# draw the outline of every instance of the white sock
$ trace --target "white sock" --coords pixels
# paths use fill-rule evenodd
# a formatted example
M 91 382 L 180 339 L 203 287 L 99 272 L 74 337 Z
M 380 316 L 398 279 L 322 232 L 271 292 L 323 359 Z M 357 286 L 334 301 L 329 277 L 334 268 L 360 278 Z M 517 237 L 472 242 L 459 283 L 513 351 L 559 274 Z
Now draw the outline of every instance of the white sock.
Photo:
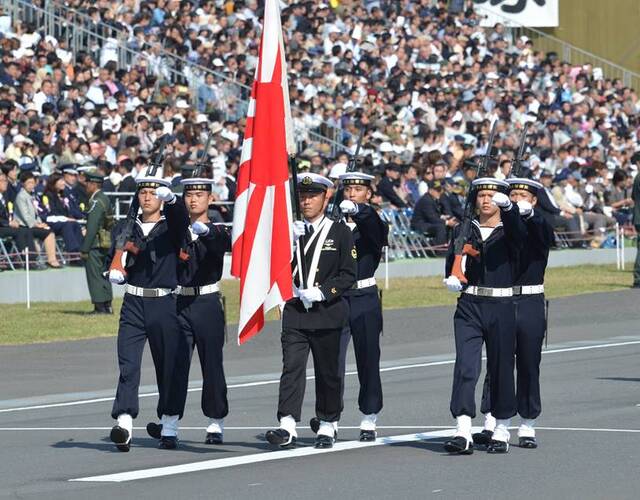
M 496 419 L 492 416 L 490 412 L 485 415 L 484 428 L 486 430 L 491 431 L 489 432 L 494 432 L 496 425 Z
M 179 415 L 162 415 L 161 421 L 162 427 L 161 436 L 169 437 L 173 437 L 177 436 L 179 425 Z
M 470 441 L 472 440 L 471 431 L 472 425 L 472 421 L 470 416 L 465 415 L 461 415 L 456 418 L 457 422 L 457 426 L 455 436 L 461 436 Z
M 508 428 L 512 419 L 496 419 L 496 425 L 493 436 L 493 439 L 498 441 L 509 442 L 510 434 Z
M 280 427 L 288 432 L 292 436 L 297 438 L 296 425 L 296 421 L 291 415 L 287 415 L 280 419 Z
M 520 426 L 518 430 L 518 437 L 535 437 L 535 428 L 536 419 L 526 419 L 522 418 Z
M 335 434 L 333 435 L 337 434 L 338 430 L 338 421 L 334 421 L 336 422 L 332 422 L 332 424 L 334 428 L 334 432 Z
M 129 432 L 129 436 L 132 437 L 133 420 L 130 414 L 122 414 L 118 416 L 117 421 L 117 425 L 122 428 L 127 430 Z
M 331 437 L 335 437 L 335 428 L 333 422 L 329 422 L 323 421 L 321 419 L 319 429 L 317 435 L 323 435 Z
M 360 424 L 360 430 L 374 431 L 376 430 L 377 414 L 368 414 L 370 415 L 365 415 L 363 416 Z
M 222 434 L 224 430 L 224 419 L 220 419 L 210 418 L 209 420 L 209 424 L 206 430 L 207 433 L 218 433 Z

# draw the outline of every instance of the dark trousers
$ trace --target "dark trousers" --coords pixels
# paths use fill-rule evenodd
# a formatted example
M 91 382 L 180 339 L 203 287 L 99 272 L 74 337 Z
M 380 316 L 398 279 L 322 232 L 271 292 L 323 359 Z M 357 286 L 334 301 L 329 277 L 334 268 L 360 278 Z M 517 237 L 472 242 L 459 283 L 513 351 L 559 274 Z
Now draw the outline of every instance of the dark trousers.
M 423 222 L 417 222 L 411 226 L 412 228 L 417 231 L 425 234 L 433 238 L 433 245 L 439 245 L 447 243 L 447 227 L 444 222 L 431 223 Z
M 636 239 L 637 251 L 634 267 L 634 273 L 633 271 L 634 280 L 633 285 L 640 287 L 640 225 L 636 225 L 635 227 L 638 234 Z
M 175 404 L 180 408 L 179 414 L 183 413 L 186 401 L 190 365 L 194 347 L 197 348 L 202 372 L 203 382 L 201 401 L 201 407 L 204 415 L 211 418 L 222 419 L 228 414 L 227 387 L 223 367 L 223 350 L 225 338 L 225 330 L 224 315 L 218 293 L 214 293 L 195 297 L 177 296 L 178 317 L 183 336 L 178 354 L 177 376 L 180 388 L 176 395 L 178 399 Z
M 321 420 L 330 422 L 339 421 L 342 403 L 341 392 L 343 381 L 340 370 L 340 345 L 341 329 L 311 330 L 284 329 L 281 338 L 283 354 L 283 372 L 280 380 L 278 409 L 277 416 L 278 420 L 284 416 L 291 415 L 298 423 L 300 420 L 306 382 L 306 368 L 310 350 L 313 357 L 315 376 L 316 406 L 316 416 Z
M 350 315 L 349 326 L 344 328 L 341 335 L 340 358 L 340 370 L 343 380 L 342 394 L 344 394 L 344 377 L 346 366 L 346 358 L 349 341 L 352 336 L 360 387 L 358 401 L 358 405 L 361 412 L 366 415 L 380 412 L 383 405 L 383 399 L 380 372 L 380 337 L 382 330 L 382 310 L 377 288 L 373 287 L 371 292 L 349 295 L 345 295 L 350 307 Z
M 99 304 L 112 301 L 112 285 L 105 277 L 103 273 L 105 266 L 105 261 L 107 258 L 107 251 L 98 248 L 94 248 L 89 251 L 87 260 L 85 264 L 85 270 L 88 287 L 92 304 Z
M 74 221 L 69 221 L 65 222 L 58 222 L 49 224 L 50 228 L 52 229 L 56 236 L 62 236 L 65 246 L 65 250 L 71 253 L 75 253 L 79 252 L 83 241 L 83 238 L 80 225 Z
M 454 325 L 456 349 L 456 357 L 450 410 L 454 418 L 461 415 L 476 417 L 475 389 L 480 373 L 483 341 L 486 345 L 487 355 L 487 368 L 490 378 L 489 396 L 491 403 L 491 412 L 494 417 L 500 419 L 511 418 L 516 412 L 515 382 L 513 374 L 515 362 L 515 333 L 516 317 L 514 303 L 508 299 L 481 298 L 463 294 L 459 299 L 454 318 Z
M 175 296 L 171 295 L 155 298 L 144 298 L 125 294 L 121 312 L 117 343 L 120 373 L 117 391 L 112 411 L 112 418 L 116 418 L 125 412 L 135 418 L 139 412 L 138 397 L 142 357 L 145 343 L 148 339 L 154 364 L 159 394 L 157 409 L 158 419 L 164 414 L 182 416 L 181 409 L 171 402 L 177 400 L 175 394 L 179 388 L 176 382 L 175 361 L 182 337 L 177 317 Z
M 24 227 L 15 228 L 9 227 L 0 227 L 0 238 L 10 237 L 14 240 L 19 251 L 23 252 L 26 247 L 31 251 L 35 251 L 34 237 L 31 229 Z
M 546 330 L 546 307 L 544 294 L 537 295 L 527 295 L 519 297 L 514 300 L 516 319 L 516 370 L 517 374 L 516 383 L 517 412 L 523 419 L 536 419 L 541 414 L 540 377 L 540 366 L 542 345 Z M 488 371 L 484 382 L 481 406 L 481 412 L 485 414 L 491 411 L 490 390 L 490 376 Z

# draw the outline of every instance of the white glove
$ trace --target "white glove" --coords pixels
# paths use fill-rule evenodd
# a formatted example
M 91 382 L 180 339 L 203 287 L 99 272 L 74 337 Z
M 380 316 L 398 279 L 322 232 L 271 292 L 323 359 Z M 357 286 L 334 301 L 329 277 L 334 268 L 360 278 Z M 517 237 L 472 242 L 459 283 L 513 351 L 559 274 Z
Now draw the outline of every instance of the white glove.
M 314 302 L 322 302 L 325 298 L 321 291 L 319 287 L 315 287 L 307 289 L 299 289 L 299 295 L 302 301 L 310 304 Z
M 294 242 L 298 240 L 299 238 L 305 234 L 305 226 L 304 222 L 300 221 L 294 221 L 292 225 Z
M 161 187 L 156 188 L 156 192 L 155 194 L 158 199 L 166 203 L 171 204 L 175 202 L 176 196 L 168 187 L 164 186 L 159 186 Z
M 120 285 L 126 282 L 125 277 L 122 272 L 116 269 L 114 269 L 109 271 L 109 275 L 108 278 L 111 283 Z
M 520 215 L 526 217 L 531 215 L 533 210 L 533 207 L 531 203 L 525 200 L 521 200 L 517 202 L 517 203 Z
M 339 207 L 343 214 L 348 215 L 352 215 L 358 213 L 358 208 L 357 204 L 349 200 L 345 200 L 340 203 Z
M 594 189 L 592 185 L 591 184 L 587 184 L 585 187 L 585 192 L 588 194 L 592 194 L 594 191 Z
M 199 221 L 195 221 L 192 225 L 191 228 L 194 234 L 201 236 L 206 236 L 209 232 L 210 230 L 208 226 L 204 223 Z
M 456 276 L 450 275 L 449 277 L 443 280 L 444 285 L 445 285 L 450 292 L 456 293 L 461 291 L 463 287 L 460 281 Z
M 506 194 L 498 192 L 494 194 L 492 198 L 492 202 L 497 206 L 506 211 L 510 210 L 512 206 L 512 202 Z

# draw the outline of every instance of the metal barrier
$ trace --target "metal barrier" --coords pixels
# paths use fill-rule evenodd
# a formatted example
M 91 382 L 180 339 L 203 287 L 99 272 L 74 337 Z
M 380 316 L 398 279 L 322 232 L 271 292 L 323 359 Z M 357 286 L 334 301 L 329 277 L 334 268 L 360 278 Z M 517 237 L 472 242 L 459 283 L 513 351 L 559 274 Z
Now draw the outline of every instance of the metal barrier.
M 568 43 L 562 40 L 537 29 L 518 25 L 519 26 L 506 28 L 511 31 L 515 38 L 525 35 L 533 41 L 535 49 L 545 52 L 555 52 L 563 60 L 575 65 L 583 65 L 589 63 L 602 68 L 605 77 L 612 79 L 620 79 L 625 86 L 640 90 L 640 75 L 630 70 Z M 493 19 L 494 18 L 504 23 L 515 24 L 513 20 L 499 13 L 477 4 L 474 4 L 475 11 Z
M 118 221 L 124 219 L 127 215 L 126 211 L 135 193 L 129 192 L 104 192 L 111 199 L 111 203 L 114 211 L 114 219 Z M 220 206 L 233 207 L 234 202 L 230 201 L 217 201 L 210 204 L 210 206 Z
M 115 53 L 119 67 L 126 68 L 144 66 L 146 74 L 155 76 L 159 79 L 164 79 L 175 85 L 182 85 L 189 88 L 188 99 L 193 108 L 198 109 L 198 90 L 205 85 L 206 75 L 213 75 L 223 98 L 215 104 L 215 110 L 222 112 L 225 121 L 236 121 L 246 116 L 251 88 L 232 77 L 192 62 L 167 51 L 159 44 L 152 47 L 149 54 L 142 52 L 131 46 L 128 32 L 112 25 L 94 21 L 91 17 L 53 0 L 43 0 L 41 5 L 23 0 L 1 0 L 2 5 L 12 18 L 43 27 L 46 35 L 50 35 L 67 43 L 74 56 L 80 51 L 89 52 L 102 66 L 101 55 L 107 50 Z M 311 144 L 326 144 L 330 146 L 332 156 L 345 149 L 344 143 L 353 142 L 354 137 L 350 132 L 324 122 L 315 129 L 307 129 L 299 130 L 299 136 L 309 139 L 299 141 L 298 146 L 299 151 Z

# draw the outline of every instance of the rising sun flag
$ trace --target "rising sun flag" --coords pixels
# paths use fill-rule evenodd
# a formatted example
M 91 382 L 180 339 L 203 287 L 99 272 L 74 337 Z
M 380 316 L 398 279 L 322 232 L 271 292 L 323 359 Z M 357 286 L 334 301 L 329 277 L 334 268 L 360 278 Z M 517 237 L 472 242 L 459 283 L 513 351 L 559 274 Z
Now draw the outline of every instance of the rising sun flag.
M 238 176 L 238 191 L 234 210 L 232 244 L 232 275 L 240 279 L 240 305 L 238 343 L 242 344 L 263 330 L 265 313 L 292 297 L 291 261 L 293 257 L 291 227 L 292 223 L 288 160 L 290 156 L 295 154 L 283 38 L 278 0 L 266 0 L 259 58 L 247 114 L 247 120 Z

